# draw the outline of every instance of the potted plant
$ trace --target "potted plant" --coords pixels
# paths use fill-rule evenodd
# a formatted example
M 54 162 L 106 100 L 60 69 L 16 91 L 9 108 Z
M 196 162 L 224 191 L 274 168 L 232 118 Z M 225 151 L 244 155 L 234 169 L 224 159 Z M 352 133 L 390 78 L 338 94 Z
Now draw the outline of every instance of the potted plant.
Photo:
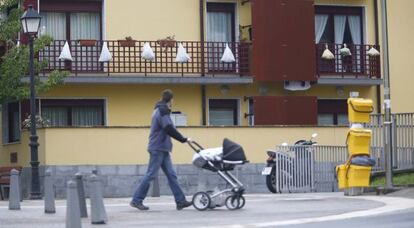
M 96 44 L 96 40 L 94 39 L 83 39 L 79 40 L 80 47 L 81 46 L 95 46 Z
M 122 47 L 131 47 L 135 46 L 136 40 L 135 40 L 130 36 L 126 36 L 124 40 L 118 40 L 118 44 Z
M 161 47 L 165 49 L 164 50 L 169 47 L 171 47 L 169 48 L 175 47 L 176 44 L 175 35 L 172 36 L 168 36 L 165 38 L 157 40 L 157 44 L 161 46 Z

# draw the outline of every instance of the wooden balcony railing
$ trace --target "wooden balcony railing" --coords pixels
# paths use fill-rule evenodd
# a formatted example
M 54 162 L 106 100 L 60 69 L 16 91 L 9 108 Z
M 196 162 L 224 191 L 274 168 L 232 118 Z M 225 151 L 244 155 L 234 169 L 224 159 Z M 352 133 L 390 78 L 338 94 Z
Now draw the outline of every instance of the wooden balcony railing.
M 111 75 L 151 76 L 151 75 L 168 76 L 175 75 L 179 76 L 226 75 L 234 75 L 238 76 L 249 75 L 249 50 L 250 44 L 241 42 L 210 42 L 184 41 L 174 42 L 172 46 L 168 47 L 163 47 L 156 41 L 136 41 L 126 45 L 115 40 L 97 41 L 93 41 L 87 44 L 77 41 L 70 41 L 69 44 L 73 61 L 67 61 L 59 60 L 59 56 L 65 43 L 65 40 L 55 40 L 52 44 L 39 53 L 39 59 L 44 59 L 48 60 L 48 66 L 44 69 L 44 73 L 57 69 L 71 71 L 74 75 L 92 73 L 99 73 Z M 175 61 L 178 43 L 182 44 L 191 58 L 190 62 L 180 63 Z M 155 54 L 155 61 L 150 61 L 144 60 L 141 56 L 143 45 L 147 42 L 150 44 Z M 108 48 L 113 57 L 109 62 L 105 63 L 99 62 L 99 58 L 103 42 L 107 42 Z M 227 43 L 234 54 L 236 62 L 231 63 L 225 63 L 220 61 L 226 46 Z
M 316 61 L 317 59 L 316 75 L 319 77 L 329 76 L 338 77 L 346 77 L 377 78 L 381 78 L 380 57 L 378 56 L 372 56 L 368 55 L 368 51 L 373 47 L 379 51 L 379 45 L 359 45 L 349 44 L 348 47 L 351 52 L 351 56 L 343 56 L 340 54 L 340 50 L 344 46 L 341 44 L 328 44 L 329 50 L 334 54 L 335 58 L 331 60 L 326 60 L 321 58 L 322 55 L 325 49 L 325 44 L 316 44 Z

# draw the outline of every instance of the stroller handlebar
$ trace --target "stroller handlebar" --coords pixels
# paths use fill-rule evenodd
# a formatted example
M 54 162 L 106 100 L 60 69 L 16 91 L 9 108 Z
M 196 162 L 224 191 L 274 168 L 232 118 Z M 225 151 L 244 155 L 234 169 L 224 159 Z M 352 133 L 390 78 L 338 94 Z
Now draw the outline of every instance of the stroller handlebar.
M 197 153 L 198 153 L 202 150 L 204 150 L 204 149 L 201 145 L 194 141 L 191 141 L 187 142 L 190 147 Z

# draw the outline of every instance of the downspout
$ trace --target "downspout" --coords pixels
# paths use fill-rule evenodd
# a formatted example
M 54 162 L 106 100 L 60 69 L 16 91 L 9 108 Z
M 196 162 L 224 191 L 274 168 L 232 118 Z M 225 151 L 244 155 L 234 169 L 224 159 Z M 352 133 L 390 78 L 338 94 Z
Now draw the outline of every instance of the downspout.
M 204 50 L 205 35 L 204 32 L 204 0 L 199 0 L 200 8 L 199 6 L 200 12 L 200 31 L 201 51 L 201 76 L 204 77 L 205 75 L 205 62 L 204 55 L 205 57 Z M 202 125 L 205 126 L 206 124 L 206 85 L 202 83 L 201 87 L 201 91 L 202 119 Z
M 375 26 L 375 45 L 379 45 L 379 32 L 378 9 L 378 0 L 374 0 L 374 8 Z M 380 113 L 382 112 L 381 101 L 381 85 L 377 85 L 376 88 L 377 106 L 377 112 Z

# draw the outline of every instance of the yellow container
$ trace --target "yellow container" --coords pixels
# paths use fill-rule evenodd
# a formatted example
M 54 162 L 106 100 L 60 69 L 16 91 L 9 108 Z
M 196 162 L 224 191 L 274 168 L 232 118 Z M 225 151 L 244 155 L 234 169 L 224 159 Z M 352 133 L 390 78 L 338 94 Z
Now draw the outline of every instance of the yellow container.
M 373 101 L 369 99 L 355 98 L 349 98 L 348 101 L 348 116 L 349 122 L 354 123 L 365 123 L 369 122 L 369 114 L 373 112 Z
M 361 129 L 350 129 L 348 132 L 346 143 L 347 144 L 349 156 L 358 155 L 369 155 L 371 142 L 372 132 L 371 130 Z
M 341 165 L 336 167 L 336 169 L 338 180 L 338 185 L 339 189 L 349 188 L 356 187 L 369 187 L 370 181 L 371 171 L 371 167 L 362 166 L 350 165 L 349 166 L 345 165 Z
M 338 182 L 338 188 L 341 189 L 348 188 L 348 182 L 346 176 L 347 166 L 345 165 L 340 165 L 336 167 L 336 170 Z

